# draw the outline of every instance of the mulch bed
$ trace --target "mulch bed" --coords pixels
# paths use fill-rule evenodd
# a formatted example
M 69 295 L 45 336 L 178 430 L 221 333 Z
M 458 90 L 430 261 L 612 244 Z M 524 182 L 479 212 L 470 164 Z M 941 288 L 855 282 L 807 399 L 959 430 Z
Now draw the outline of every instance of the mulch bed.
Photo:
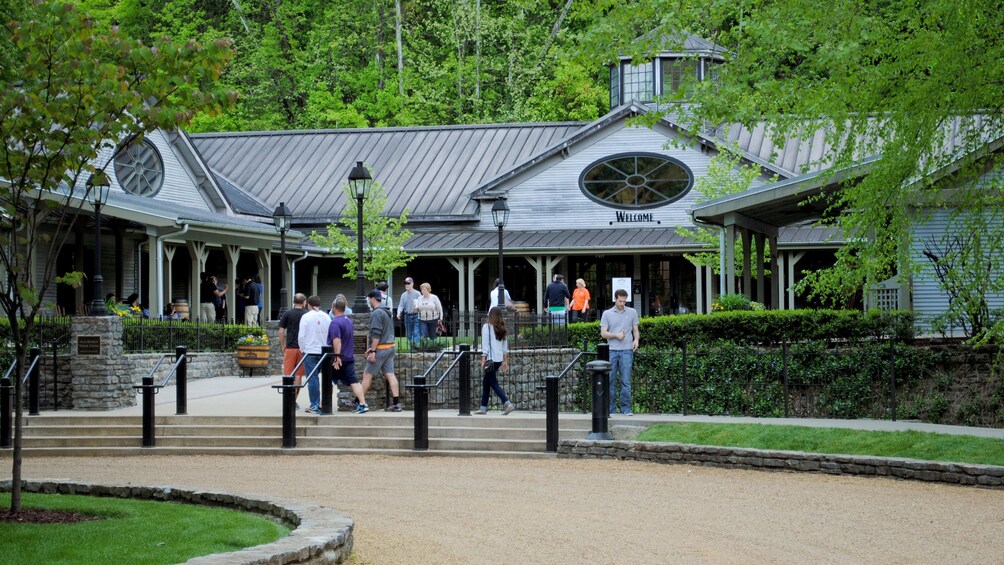
M 70 511 L 35 508 L 22 508 L 19 512 L 13 513 L 9 510 L 0 511 L 0 523 L 51 524 L 76 523 L 87 521 L 99 520 L 101 517 Z

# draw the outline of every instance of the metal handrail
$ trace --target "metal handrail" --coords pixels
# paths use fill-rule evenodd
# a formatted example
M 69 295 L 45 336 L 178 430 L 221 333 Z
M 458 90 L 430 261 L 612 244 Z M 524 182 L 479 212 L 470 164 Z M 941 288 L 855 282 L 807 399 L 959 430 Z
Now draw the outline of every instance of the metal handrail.
M 167 375 L 164 381 L 160 386 L 165 387 L 175 373 L 180 364 L 186 361 L 187 355 L 188 354 L 184 354 L 179 357 L 176 360 L 169 370 Z M 159 361 L 158 364 L 159 367 Z
M 12 373 L 15 369 L 17 365 L 17 360 L 14 360 L 6 372 L 4 376 L 4 378 L 10 378 Z
M 170 354 L 164 353 L 160 358 L 155 366 L 151 370 L 146 377 L 152 378 L 155 373 L 160 366 L 163 361 Z M 166 386 L 166 381 L 164 385 L 160 385 L 160 387 Z
M 304 388 L 315 377 L 319 378 L 319 374 L 322 367 L 322 363 L 328 358 L 329 353 L 322 353 L 320 359 L 314 369 L 309 375 L 305 375 L 304 379 L 300 385 L 291 385 L 292 387 L 300 389 Z M 305 354 L 297 365 L 296 365 L 291 373 L 285 376 L 295 377 L 295 373 L 303 364 L 305 360 Z M 280 396 L 285 385 L 275 385 L 271 388 L 278 389 L 277 392 Z
M 23 386 L 28 380 L 33 371 L 37 364 L 41 356 L 39 356 L 34 358 L 31 364 L 25 373 L 22 382 Z
M 576 354 L 566 367 L 561 372 L 556 375 L 556 378 L 560 378 L 564 377 L 581 358 L 587 356 L 595 356 L 598 354 L 593 351 L 581 351 Z
M 456 355 L 456 357 L 452 363 L 446 369 L 434 384 L 414 385 L 416 384 L 405 384 L 406 388 L 413 388 L 421 386 L 427 388 L 437 388 L 443 381 L 453 368 L 460 362 L 463 352 L 446 350 L 440 352 L 436 359 L 431 363 L 429 368 L 422 374 L 420 378 L 426 379 L 435 369 L 441 359 L 447 355 Z

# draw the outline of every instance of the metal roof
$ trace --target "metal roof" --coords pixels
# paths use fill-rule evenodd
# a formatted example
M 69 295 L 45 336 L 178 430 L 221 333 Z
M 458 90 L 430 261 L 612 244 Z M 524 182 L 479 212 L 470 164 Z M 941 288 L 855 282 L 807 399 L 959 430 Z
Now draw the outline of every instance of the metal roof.
M 582 123 L 545 123 L 299 131 L 192 134 L 192 142 L 212 169 L 266 205 L 285 201 L 296 217 L 296 223 L 322 224 L 337 220 L 346 206 L 346 197 L 341 188 L 355 162 L 360 160 L 372 168 L 374 179 L 383 185 L 387 196 L 386 214 L 396 216 L 409 209 L 409 223 L 464 215 L 473 219 L 478 205 L 466 195 L 481 183 L 541 152 L 582 127 Z
M 246 191 L 232 182 L 216 170 L 210 169 L 210 170 L 218 185 L 236 213 L 271 218 L 274 208 L 270 208 L 252 196 Z

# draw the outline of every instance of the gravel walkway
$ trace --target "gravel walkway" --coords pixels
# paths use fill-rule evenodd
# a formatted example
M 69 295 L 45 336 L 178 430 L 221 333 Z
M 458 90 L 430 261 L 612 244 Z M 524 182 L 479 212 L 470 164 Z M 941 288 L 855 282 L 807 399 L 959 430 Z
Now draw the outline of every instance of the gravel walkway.
M 28 458 L 23 466 L 27 478 L 65 478 L 94 482 L 144 484 L 213 489 L 250 494 L 259 492 L 296 500 L 311 496 L 356 520 L 354 564 L 572 563 L 974 563 L 1004 563 L 1004 491 L 883 479 L 742 471 L 622 461 L 362 456 L 292 456 L 284 457 L 228 457 Z M 1 459 L 3 478 L 9 478 L 10 459 Z

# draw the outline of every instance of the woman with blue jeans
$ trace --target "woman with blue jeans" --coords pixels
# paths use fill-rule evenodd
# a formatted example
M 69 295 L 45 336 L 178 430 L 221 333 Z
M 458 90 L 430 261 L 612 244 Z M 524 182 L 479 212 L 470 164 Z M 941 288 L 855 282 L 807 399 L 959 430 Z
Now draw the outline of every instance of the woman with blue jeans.
M 483 415 L 487 413 L 490 391 L 494 390 L 503 404 L 503 415 L 507 415 L 514 410 L 514 405 L 508 398 L 497 379 L 499 368 L 508 371 L 508 358 L 507 331 L 502 311 L 497 307 L 493 307 L 489 312 L 488 317 L 482 328 L 482 357 L 483 389 L 480 407 L 475 413 Z

